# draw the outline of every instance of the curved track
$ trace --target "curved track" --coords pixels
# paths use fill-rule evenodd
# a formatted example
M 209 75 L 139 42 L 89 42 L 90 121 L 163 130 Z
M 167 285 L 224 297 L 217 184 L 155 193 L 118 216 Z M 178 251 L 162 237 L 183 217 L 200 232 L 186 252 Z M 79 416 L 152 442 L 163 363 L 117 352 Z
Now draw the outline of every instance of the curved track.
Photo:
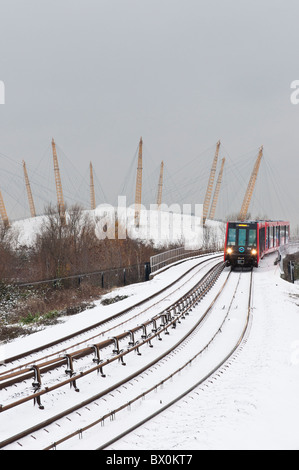
M 113 346 L 112 357 L 110 352 L 110 357 L 106 361 L 99 358 L 98 353 L 101 349 L 99 345 L 97 349 L 92 345 L 75 352 L 74 357 L 79 357 L 84 350 L 82 357 L 94 354 L 93 363 L 97 364 L 87 370 L 76 374 L 73 369 L 67 371 L 69 378 L 55 385 L 48 385 L 42 389 L 41 384 L 41 376 L 36 372 L 41 372 L 41 367 L 35 365 L 35 393 L 19 398 L 10 404 L 2 405 L 2 412 L 0 416 L 4 416 L 11 408 L 20 407 L 20 413 L 22 413 L 22 409 L 28 401 L 33 400 L 42 408 L 41 401 L 41 396 L 44 395 L 50 396 L 53 392 L 67 384 L 78 391 L 76 382 L 81 379 L 94 372 L 101 372 L 103 377 L 103 367 L 109 366 L 113 363 L 115 368 L 117 364 L 119 375 L 119 368 L 118 363 L 124 364 L 124 357 L 135 351 L 139 356 L 141 346 L 146 345 L 153 346 L 152 343 L 155 339 L 161 340 L 161 335 L 169 332 L 170 328 L 174 328 L 184 319 L 188 313 L 188 308 L 197 301 L 205 295 L 220 274 L 223 268 L 223 263 L 217 263 L 217 259 L 213 259 L 214 266 L 206 271 L 198 281 L 199 273 L 194 267 L 188 271 L 189 275 L 193 271 L 190 277 L 189 281 L 184 280 L 183 285 L 185 285 L 185 293 L 178 296 L 178 289 L 173 289 L 172 294 L 173 302 L 168 308 L 161 311 L 142 324 L 113 337 L 112 340 L 106 340 L 105 347 L 109 346 Z M 58 419 L 60 415 L 66 415 L 81 407 L 86 404 L 99 397 L 109 393 L 111 387 L 93 397 L 82 401 L 82 396 L 75 407 L 70 410 L 65 410 L 61 413 L 56 414 L 47 420 L 41 422 L 35 417 L 38 422 L 29 428 L 22 432 L 3 440 L 0 444 L 3 447 L 29 433 Z M 129 339 L 129 347 L 125 350 L 120 350 L 120 342 Z M 13 383 L 8 384 L 9 380 L 13 381 L 13 377 L 8 378 L 7 372 L 2 378 L 6 377 L 3 383 L 6 381 L 8 389 Z M 166 354 L 165 352 L 150 362 L 155 363 L 159 359 Z M 148 365 L 134 372 L 134 376 L 147 368 Z M 123 383 L 128 380 L 128 374 L 124 373 Z M 206 264 L 208 260 L 211 265 L 211 259 L 202 261 L 199 264 Z M 18 378 L 21 374 L 15 374 L 16 370 L 10 373 Z M 192 282 L 193 286 L 191 289 L 187 282 Z M 137 340 L 134 334 L 141 333 Z M 161 302 L 159 300 L 153 304 L 156 305 Z M 153 331 L 148 332 L 149 328 Z M 71 358 L 69 354 L 67 359 Z M 147 351 L 151 351 L 150 347 Z M 70 361 L 67 365 L 71 365 Z
M 196 343 L 193 348 L 194 354 L 186 359 L 184 363 L 159 383 L 155 384 L 155 390 L 171 381 L 163 393 L 159 390 L 160 406 L 156 403 L 156 410 L 147 410 L 144 418 L 130 422 L 131 426 L 127 426 L 122 431 L 118 422 L 118 430 L 114 429 L 114 436 L 111 428 L 110 439 L 105 439 L 97 449 L 105 449 L 117 442 L 134 430 L 138 428 L 180 400 L 188 394 L 207 382 L 214 379 L 216 375 L 221 376 L 231 359 L 236 357 L 242 345 L 246 343 L 249 332 L 251 321 L 253 273 L 229 273 L 225 282 L 205 312 L 204 320 L 206 320 L 217 302 L 221 301 L 221 294 L 227 289 L 231 289 L 231 300 L 218 324 L 214 324 L 212 330 L 208 327 L 209 332 L 200 343 L 200 336 L 203 332 L 202 324 L 197 325 L 194 331 L 192 339 L 188 338 L 188 342 Z M 226 330 L 231 330 L 229 323 L 237 319 L 236 310 L 243 315 L 233 335 L 228 335 Z M 184 382 L 173 381 L 175 376 L 182 373 L 184 370 Z M 243 289 L 243 296 L 240 306 L 236 307 L 240 300 L 240 293 Z M 151 393 L 154 387 L 146 392 Z M 190 343 L 187 348 L 190 352 Z M 215 355 L 216 348 L 218 353 Z M 197 372 L 200 367 L 200 373 Z
M 143 345 L 135 345 L 135 350 L 149 356 L 150 361 L 138 371 L 131 374 L 126 371 L 123 379 L 94 397 L 92 401 L 85 402 L 75 409 L 69 409 L 67 415 L 57 416 L 50 422 L 46 421 L 26 431 L 27 436 L 14 436 L 15 445 L 6 441 L 1 443 L 2 447 L 6 445 L 10 448 L 37 448 L 42 449 L 59 448 L 78 448 L 88 446 L 90 435 L 92 440 L 95 433 L 99 437 L 97 448 L 105 448 L 147 420 L 159 413 L 213 375 L 232 356 L 244 340 L 249 322 L 252 278 L 252 273 L 232 273 L 221 266 L 217 278 L 212 281 L 209 287 L 200 286 L 198 290 L 190 290 L 187 303 L 181 302 L 180 312 L 175 312 L 175 306 L 173 306 L 172 318 L 159 329 L 154 336 L 146 338 Z M 162 402 L 148 398 L 159 389 L 158 397 L 162 397 L 160 388 L 173 381 L 192 364 L 200 359 L 201 377 L 195 377 L 191 386 L 184 384 L 183 391 L 179 386 L 171 387 L 171 394 L 168 385 L 167 400 L 163 398 Z M 238 313 L 243 312 L 242 319 L 229 349 L 224 349 L 218 345 L 227 342 L 227 336 L 222 334 L 225 329 L 231 329 L 229 322 L 234 321 L 235 302 L 239 291 L 245 292 Z M 187 327 L 179 336 L 179 340 L 167 347 L 162 354 L 158 351 L 155 359 L 153 359 L 153 350 L 147 347 L 144 353 L 144 346 L 172 331 L 170 335 L 163 336 L 163 341 L 179 331 L 184 323 Z M 209 323 L 209 319 L 216 316 L 211 314 L 221 303 L 223 291 L 230 294 L 231 300 L 217 320 Z M 145 416 L 140 419 L 141 412 L 130 413 L 130 419 L 118 420 L 118 416 L 139 405 L 142 400 Z M 210 359 L 204 366 L 205 357 L 215 342 L 218 355 L 212 368 Z M 66 433 L 65 428 L 66 418 L 72 425 L 73 431 Z M 82 416 L 85 426 L 76 427 L 76 423 L 82 423 Z M 91 419 L 97 410 L 97 419 Z M 237 304 L 241 302 L 239 295 Z M 165 362 L 168 365 L 165 372 Z M 45 445 L 46 440 L 51 444 Z M 209 290 L 209 295 L 204 298 Z M 151 406 L 147 405 L 148 399 Z M 125 424 L 125 429 L 120 429 Z M 198 308 L 201 312 L 198 316 Z

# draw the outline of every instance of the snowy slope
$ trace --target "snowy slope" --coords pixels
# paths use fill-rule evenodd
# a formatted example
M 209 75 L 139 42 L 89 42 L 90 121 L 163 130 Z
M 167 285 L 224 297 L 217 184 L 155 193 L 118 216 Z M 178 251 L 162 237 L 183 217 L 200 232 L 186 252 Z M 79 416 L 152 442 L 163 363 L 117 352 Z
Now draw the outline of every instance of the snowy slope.
M 138 228 L 135 225 L 134 216 L 135 212 L 133 208 L 114 208 L 113 206 L 102 204 L 94 210 L 85 211 L 95 223 L 95 233 L 100 238 L 115 237 L 115 223 L 117 216 L 120 223 L 118 229 L 123 231 L 124 236 L 127 231 L 130 238 L 142 240 L 144 242 L 151 241 L 157 247 L 166 247 L 170 244 L 178 243 L 177 244 L 185 245 L 187 249 L 196 249 L 201 248 L 203 241 L 203 235 L 202 220 L 200 216 L 172 212 L 164 210 L 148 210 L 142 209 L 140 213 L 140 224 Z M 36 235 L 40 232 L 42 227 L 46 220 L 46 216 L 36 216 L 38 217 L 16 221 L 12 223 L 12 227 L 17 235 L 18 244 L 23 245 L 32 245 L 35 241 Z M 208 227 L 211 244 L 222 249 L 224 238 L 224 223 L 207 219 L 206 226 Z M 105 226 L 105 232 L 102 230 Z

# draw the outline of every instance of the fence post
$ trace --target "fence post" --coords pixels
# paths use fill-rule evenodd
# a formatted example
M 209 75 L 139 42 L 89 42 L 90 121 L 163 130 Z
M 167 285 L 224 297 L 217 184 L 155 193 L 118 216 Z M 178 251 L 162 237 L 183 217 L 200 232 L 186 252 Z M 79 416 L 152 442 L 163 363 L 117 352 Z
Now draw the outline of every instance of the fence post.
M 294 282 L 294 261 L 289 261 L 289 267 L 290 279 L 293 284 Z
M 148 281 L 149 280 L 150 272 L 150 262 L 146 262 L 145 265 L 145 281 Z

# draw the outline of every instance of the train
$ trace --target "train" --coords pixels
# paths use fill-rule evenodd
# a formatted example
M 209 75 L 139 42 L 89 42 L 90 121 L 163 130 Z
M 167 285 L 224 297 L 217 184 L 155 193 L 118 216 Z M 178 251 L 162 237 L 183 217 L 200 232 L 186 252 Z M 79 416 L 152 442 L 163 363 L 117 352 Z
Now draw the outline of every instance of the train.
M 224 260 L 227 265 L 234 267 L 258 267 L 260 260 L 267 254 L 276 251 L 279 247 L 288 243 L 290 231 L 290 223 L 285 221 L 280 221 L 264 220 L 262 221 L 227 222 L 226 231 L 224 253 Z

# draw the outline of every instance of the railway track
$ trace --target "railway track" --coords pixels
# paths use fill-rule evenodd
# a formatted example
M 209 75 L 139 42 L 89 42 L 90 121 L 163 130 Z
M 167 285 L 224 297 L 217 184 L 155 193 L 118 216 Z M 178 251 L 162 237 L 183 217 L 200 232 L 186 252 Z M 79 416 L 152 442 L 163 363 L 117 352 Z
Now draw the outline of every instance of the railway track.
M 106 448 L 126 433 L 130 431 L 166 408 L 206 380 L 225 364 L 228 359 L 238 348 L 246 333 L 250 315 L 250 305 L 252 278 L 251 272 L 249 286 L 248 277 L 242 280 L 240 275 L 237 280 L 234 272 L 232 277 L 230 272 L 224 272 L 221 266 L 222 280 L 219 289 L 219 280 L 210 288 L 213 300 L 207 297 L 205 305 L 202 297 L 197 297 L 194 291 L 190 293 L 190 304 L 185 304 L 178 315 L 159 330 L 160 336 L 170 331 L 175 331 L 174 326 L 179 321 L 186 324 L 201 305 L 202 313 L 178 341 L 140 370 L 131 374 L 126 374 L 123 379 L 95 397 L 87 403 L 81 403 L 81 408 L 69 409 L 67 415 L 58 416 L 51 422 L 45 421 L 37 426 L 27 430 L 27 436 L 15 436 L 13 448 L 33 447 L 38 444 L 38 448 L 48 449 L 53 448 L 78 448 L 83 443 L 88 446 L 88 435 L 100 435 L 99 441 L 103 443 L 97 448 Z M 246 298 L 249 289 L 249 297 L 247 307 L 242 303 L 241 310 L 246 313 L 242 320 L 243 325 L 239 330 L 230 350 L 224 354 L 221 349 L 220 358 L 211 370 L 210 363 L 207 369 L 201 365 L 201 373 L 205 375 L 196 380 L 194 384 L 181 391 L 176 387 L 171 387 L 172 393 L 167 392 L 168 396 L 167 400 L 163 399 L 163 404 L 155 404 L 154 411 L 143 405 L 145 412 L 145 417 L 140 419 L 140 411 L 136 422 L 135 418 L 128 420 L 128 414 L 127 409 L 138 406 L 138 402 L 155 393 L 158 389 L 176 378 L 179 373 L 184 373 L 188 367 L 204 355 L 218 337 L 223 339 L 222 331 L 228 324 L 234 310 L 233 306 L 240 284 L 245 293 Z M 231 290 L 231 301 L 221 316 L 208 335 L 209 340 L 203 339 L 201 347 L 197 335 L 209 324 L 208 319 L 211 312 L 221 298 L 224 288 Z M 116 417 L 122 413 L 127 413 L 125 420 L 120 421 L 126 424 L 126 429 L 120 431 L 121 426 L 118 420 L 117 430 L 111 431 Z M 172 371 L 165 375 L 162 361 L 172 364 Z M 71 422 L 74 430 L 69 434 L 64 431 L 66 421 Z M 94 414 L 96 410 L 99 417 L 95 420 L 91 420 L 90 416 Z M 79 426 L 83 415 L 83 421 L 89 421 L 87 425 Z M 50 439 L 51 444 L 43 446 L 46 437 Z M 189 351 L 187 357 L 183 354 L 184 349 Z M 140 383 L 144 384 L 140 394 Z M 9 441 L 0 445 L 6 444 L 10 449 Z M 200 335 L 205 339 L 207 333 Z M 161 398 L 161 389 L 157 395 Z M 174 397 L 173 388 L 177 390 Z M 190 343 L 194 344 L 190 351 Z M 56 437 L 51 441 L 51 435 Z M 130 417 L 135 414 L 131 412 Z M 84 435 L 84 439 L 79 439 Z
M 37 347 L 29 349 L 25 352 L 12 355 L 6 357 L 0 366 L 0 378 L 7 374 L 8 369 L 11 373 L 30 366 L 38 361 L 45 361 L 52 358 L 56 354 L 60 354 L 81 347 L 84 343 L 93 341 L 99 334 L 103 335 L 110 332 L 117 326 L 121 327 L 128 321 L 126 315 L 130 319 L 134 319 L 139 315 L 148 311 L 148 309 L 160 304 L 175 290 L 181 289 L 188 281 L 193 279 L 204 266 L 222 257 L 222 254 L 216 254 L 212 256 L 198 256 L 199 260 L 176 279 L 159 290 L 154 292 L 138 302 L 87 327 L 79 329 L 74 332 L 63 337 L 59 337 L 52 341 Z M 123 316 L 124 320 L 120 321 Z M 103 329 L 106 325 L 107 329 Z M 85 338 L 81 339 L 82 335 Z
M 119 340 L 131 335 L 131 342 L 134 342 L 134 335 L 141 328 L 136 326 L 137 318 L 146 330 L 147 319 L 144 315 L 151 309 L 156 308 L 157 314 L 163 309 L 161 305 L 175 292 L 179 292 L 192 283 L 194 278 L 211 263 L 218 259 L 220 254 L 214 258 L 198 261 L 195 266 L 190 268 L 174 282 L 151 295 L 145 300 L 140 301 L 134 305 L 119 312 L 101 321 L 89 328 L 85 328 L 77 332 L 76 336 L 70 334 L 67 338 L 59 339 L 38 349 L 29 350 L 23 356 L 19 355 L 7 358 L 0 372 L 0 390 L 24 381 L 33 378 L 36 385 L 41 384 L 41 376 L 48 372 L 52 371 L 59 367 L 66 366 L 71 376 L 73 373 L 73 362 L 85 356 L 94 355 L 94 362 L 100 362 L 100 350 L 114 345 L 114 350 L 117 351 Z M 127 332 L 123 334 L 123 328 L 127 326 Z M 70 344 L 70 335 L 74 339 Z M 142 323 L 142 315 L 146 320 Z M 108 335 L 110 339 L 102 339 Z M 80 339 L 83 335 L 84 339 Z
M 214 380 L 219 379 L 241 350 L 247 340 L 252 319 L 251 313 L 252 307 L 253 271 L 249 273 L 229 273 L 227 278 L 207 309 L 204 316 L 205 321 L 218 302 L 219 306 L 218 312 L 225 310 L 217 322 L 213 322 L 212 330 L 207 326 L 205 335 L 201 321 L 195 328 L 192 334 L 193 338 L 186 341 L 194 343 L 193 353 L 188 344 L 189 356 L 183 360 L 181 365 L 141 395 L 135 401 L 143 399 L 145 395 L 153 394 L 153 390 L 159 390 L 158 396 L 160 403 L 153 407 L 144 410 L 144 416 L 139 412 L 138 417 L 125 424 L 123 420 L 114 425 L 114 430 L 111 425 L 110 438 L 102 438 L 102 443 L 96 448 L 100 450 L 105 449 L 116 450 L 121 448 L 121 440 L 136 429 L 145 425 L 149 421 L 182 399 L 193 391 L 193 399 L 200 399 L 200 394 L 206 390 Z M 221 307 L 221 294 L 230 289 L 230 301 L 226 308 Z M 235 330 L 232 335 L 225 334 L 231 329 L 230 322 L 239 322 L 238 326 L 234 325 Z M 173 380 L 181 373 L 181 380 Z M 124 408 L 119 407 L 116 411 L 121 412 Z M 200 334 L 204 338 L 200 342 Z M 230 339 L 228 344 L 228 335 Z M 181 354 L 181 348 L 178 353 Z
M 16 399 L 12 403 L 2 405 L 0 417 L 13 408 L 24 406 L 27 402 L 32 400 L 41 408 L 45 407 L 41 404 L 41 396 L 50 394 L 68 384 L 77 391 L 77 381 L 94 372 L 100 372 L 104 377 L 103 368 L 109 365 L 109 368 L 118 363 L 125 364 L 124 357 L 135 351 L 139 356 L 141 347 L 146 344 L 151 346 L 155 338 L 160 339 L 162 334 L 168 333 L 170 328 L 176 327 L 181 320 L 185 318 L 187 308 L 190 303 L 195 301 L 196 296 L 204 296 L 223 268 L 223 263 L 217 263 L 217 256 L 212 262 L 217 265 L 209 269 L 202 279 L 184 294 L 179 296 L 170 306 L 141 324 L 109 339 L 75 351 L 66 355 L 62 358 L 58 356 L 55 358 L 47 356 L 47 361 L 32 366 L 34 374 L 34 392 L 19 399 L 19 392 L 15 394 Z M 64 363 L 65 359 L 68 367 L 67 372 L 69 378 L 53 385 L 49 384 L 42 388 L 41 379 L 41 372 L 49 371 L 53 364 L 57 367 L 59 361 Z M 15 367 L 1 375 L 3 388 L 8 388 L 16 385 L 15 381 L 19 381 L 21 376 L 26 381 L 24 374 L 28 373 L 28 363 L 21 371 Z M 73 368 L 73 359 L 77 359 L 93 354 L 93 361 L 95 365 L 87 370 L 76 373 Z M 104 346 L 114 348 L 109 358 L 105 360 L 100 358 L 99 353 Z M 9 437 L 0 443 L 2 448 L 20 437 L 20 432 L 18 435 Z M 65 410 L 43 422 L 42 426 L 56 420 L 61 415 L 66 415 Z M 128 349 L 120 349 L 120 342 L 130 338 Z M 30 432 L 40 427 L 40 423 L 31 427 Z M 141 333 L 140 339 L 134 338 L 137 332 Z M 208 260 L 204 260 L 197 264 L 206 264 Z M 74 408 L 80 408 L 82 401 L 80 398 L 80 403 Z M 196 267 L 192 267 L 187 273 L 194 271 Z M 90 403 L 89 398 L 83 402 Z M 191 276 L 192 280 L 198 272 Z M 149 335 L 148 331 L 149 327 L 152 331 Z M 158 300 L 154 305 L 160 304 Z M 22 434 L 27 434 L 24 430 Z M 101 391 L 100 395 L 105 394 Z M 183 285 L 187 284 L 186 280 Z

